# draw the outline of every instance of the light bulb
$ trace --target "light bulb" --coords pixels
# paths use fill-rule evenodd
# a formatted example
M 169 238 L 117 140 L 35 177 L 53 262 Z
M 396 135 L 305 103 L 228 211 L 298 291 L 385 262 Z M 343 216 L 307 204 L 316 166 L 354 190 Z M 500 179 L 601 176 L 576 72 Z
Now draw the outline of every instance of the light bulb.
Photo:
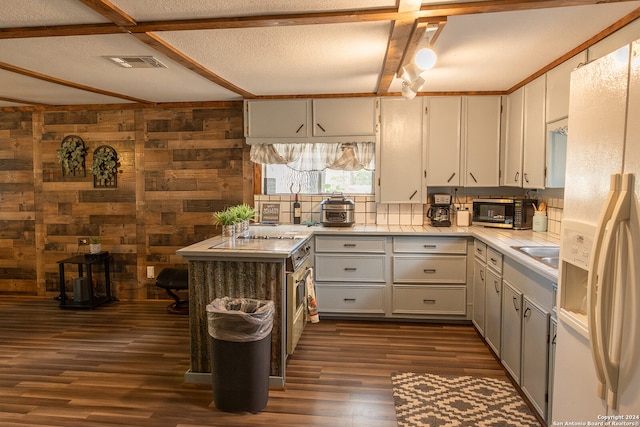
M 415 63 L 420 69 L 424 70 L 428 70 L 434 67 L 437 59 L 437 55 L 432 49 L 428 48 L 423 48 L 416 53 L 415 58 Z

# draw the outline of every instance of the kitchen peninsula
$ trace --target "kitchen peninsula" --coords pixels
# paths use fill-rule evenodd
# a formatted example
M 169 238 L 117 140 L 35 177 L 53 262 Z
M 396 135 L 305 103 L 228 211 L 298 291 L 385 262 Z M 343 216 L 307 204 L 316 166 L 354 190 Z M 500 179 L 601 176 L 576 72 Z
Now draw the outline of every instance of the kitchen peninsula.
M 178 250 L 177 254 L 183 256 L 189 263 L 189 303 L 191 346 L 190 351 L 190 369 L 185 375 L 185 383 L 210 383 L 211 379 L 208 325 L 207 320 L 206 305 L 215 299 L 227 296 L 271 300 L 275 305 L 272 335 L 271 372 L 269 383 L 270 387 L 283 388 L 285 380 L 286 342 L 286 295 L 285 291 L 287 270 L 292 269 L 291 258 L 305 248 L 311 234 L 307 229 L 298 227 L 294 230 L 284 225 L 275 227 L 252 227 L 247 238 L 231 238 L 218 236 Z

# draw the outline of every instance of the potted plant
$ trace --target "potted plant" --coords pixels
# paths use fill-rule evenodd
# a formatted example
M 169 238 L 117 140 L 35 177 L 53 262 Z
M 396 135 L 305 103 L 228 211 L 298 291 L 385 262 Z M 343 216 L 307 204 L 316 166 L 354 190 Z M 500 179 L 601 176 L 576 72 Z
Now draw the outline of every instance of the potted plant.
M 99 237 L 92 237 L 90 240 L 90 253 L 93 254 L 97 254 L 101 252 L 101 242 Z
M 63 176 L 84 176 L 84 165 L 86 150 L 82 139 L 73 135 L 69 135 L 63 139 L 61 146 L 57 151 L 58 162 L 62 164 L 63 172 Z
M 249 229 L 250 220 L 255 216 L 255 211 L 250 205 L 246 204 L 243 204 L 232 207 L 233 211 L 234 210 L 238 219 L 240 226 L 239 232 L 236 227 L 236 233 L 240 233 L 243 234 L 248 233 Z
M 234 235 L 235 224 L 239 221 L 234 210 L 229 208 L 223 210 L 219 211 L 213 213 L 213 218 L 215 225 L 222 225 L 222 236 L 229 237 L 233 237 Z
M 117 154 L 113 148 L 106 146 L 101 146 L 94 151 L 93 158 L 93 162 L 90 171 L 94 176 L 96 186 L 104 187 L 113 181 L 115 187 L 115 178 L 117 174 L 118 161 Z

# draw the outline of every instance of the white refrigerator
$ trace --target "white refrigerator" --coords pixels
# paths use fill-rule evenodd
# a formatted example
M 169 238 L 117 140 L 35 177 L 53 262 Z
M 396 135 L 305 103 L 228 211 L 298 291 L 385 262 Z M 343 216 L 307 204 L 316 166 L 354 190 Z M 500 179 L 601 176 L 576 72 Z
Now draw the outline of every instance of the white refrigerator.
M 558 326 L 556 345 L 551 425 L 640 425 L 640 266 L 640 160 L 640 40 L 606 56 L 577 69 L 572 73 L 567 148 L 567 157 L 558 290 Z

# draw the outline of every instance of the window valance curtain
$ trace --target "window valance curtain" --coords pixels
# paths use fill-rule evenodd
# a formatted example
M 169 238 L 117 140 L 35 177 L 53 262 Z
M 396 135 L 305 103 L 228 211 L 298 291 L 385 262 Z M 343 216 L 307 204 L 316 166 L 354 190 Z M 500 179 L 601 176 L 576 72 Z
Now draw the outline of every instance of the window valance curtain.
M 353 143 L 301 143 L 255 144 L 251 146 L 250 157 L 251 161 L 262 164 L 285 164 L 292 169 L 300 171 L 320 171 L 326 169 L 353 171 L 364 169 L 369 170 L 374 170 L 375 148 L 375 142 L 355 142 Z

